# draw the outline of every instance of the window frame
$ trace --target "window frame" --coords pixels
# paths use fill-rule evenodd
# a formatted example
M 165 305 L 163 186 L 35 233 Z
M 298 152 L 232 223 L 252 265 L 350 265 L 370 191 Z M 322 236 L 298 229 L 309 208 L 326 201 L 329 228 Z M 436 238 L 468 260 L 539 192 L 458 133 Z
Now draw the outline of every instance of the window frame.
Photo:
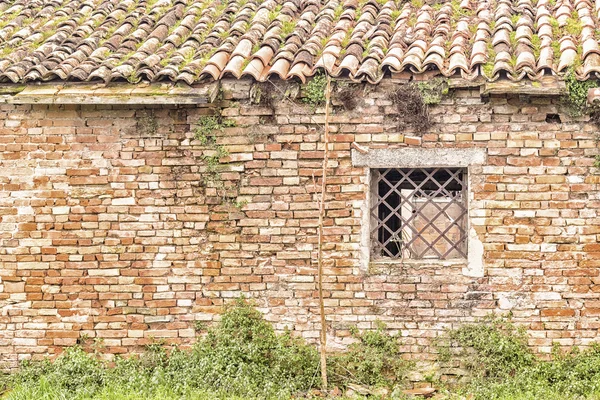
M 463 275 L 473 277 L 484 277 L 483 257 L 484 247 L 473 226 L 472 219 L 481 215 L 485 200 L 473 200 L 474 186 L 474 179 L 481 179 L 482 169 L 487 160 L 487 151 L 485 147 L 465 148 L 436 148 L 400 147 L 370 148 L 366 146 L 353 144 L 351 154 L 353 167 L 363 167 L 364 198 L 355 205 L 360 208 L 361 222 L 359 250 L 357 254 L 359 258 L 359 270 L 366 274 L 401 274 L 404 270 L 401 266 L 421 266 L 452 265 L 461 266 Z M 467 194 L 467 259 L 427 259 L 423 260 L 407 259 L 371 259 L 370 208 L 372 199 L 371 186 L 371 169 L 378 168 L 435 168 L 435 167 L 458 168 L 466 168 Z M 479 226 L 481 218 L 476 218 Z

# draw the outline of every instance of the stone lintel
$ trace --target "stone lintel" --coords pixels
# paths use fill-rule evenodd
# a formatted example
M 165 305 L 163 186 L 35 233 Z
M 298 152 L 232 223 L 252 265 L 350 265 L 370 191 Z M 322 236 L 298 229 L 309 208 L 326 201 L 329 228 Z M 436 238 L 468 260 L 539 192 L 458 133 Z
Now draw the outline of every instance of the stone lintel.
M 352 153 L 352 164 L 357 167 L 382 168 L 407 168 L 446 167 L 467 167 L 471 165 L 480 165 L 484 163 L 486 159 L 486 150 L 483 148 L 435 148 L 429 149 L 404 147 L 402 148 L 370 149 L 362 153 L 353 148 Z

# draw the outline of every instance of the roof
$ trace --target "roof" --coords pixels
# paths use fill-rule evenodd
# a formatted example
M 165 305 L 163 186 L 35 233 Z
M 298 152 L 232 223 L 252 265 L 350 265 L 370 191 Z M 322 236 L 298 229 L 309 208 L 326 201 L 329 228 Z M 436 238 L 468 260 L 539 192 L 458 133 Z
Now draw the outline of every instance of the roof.
M 0 0 L 0 82 L 59 81 L 170 81 L 190 84 L 229 77 L 240 78 L 246 76 L 262 81 L 275 77 L 303 80 L 323 69 L 333 76 L 343 76 L 358 81 L 378 82 L 385 76 L 439 74 L 473 80 L 482 77 L 490 82 L 504 77 L 514 81 L 525 79 L 538 80 L 543 76 L 564 73 L 569 66 L 576 65 L 576 76 L 583 81 L 600 70 L 600 31 L 596 30 L 600 5 L 589 0 L 461 0 L 446 1 L 414 0 L 410 2 L 377 0 L 238 0 L 222 1 L 200 0 Z

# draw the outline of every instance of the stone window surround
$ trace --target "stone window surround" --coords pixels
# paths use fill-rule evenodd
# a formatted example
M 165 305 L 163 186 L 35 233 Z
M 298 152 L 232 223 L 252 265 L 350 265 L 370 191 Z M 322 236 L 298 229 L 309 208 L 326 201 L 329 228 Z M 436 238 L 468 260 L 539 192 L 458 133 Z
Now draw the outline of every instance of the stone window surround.
M 357 167 L 365 167 L 365 186 L 370 189 L 371 169 L 380 168 L 430 168 L 435 167 L 466 168 L 468 176 L 468 193 L 467 206 L 469 210 L 468 220 L 467 260 L 462 259 L 448 260 L 408 260 L 370 261 L 370 216 L 371 190 L 366 190 L 365 201 L 361 204 L 362 218 L 360 253 L 360 265 L 362 272 L 367 272 L 372 264 L 417 264 L 438 265 L 467 264 L 463 271 L 464 276 L 479 277 L 484 276 L 483 261 L 483 244 L 479 239 L 471 223 L 473 209 L 472 174 L 472 166 L 479 166 L 485 164 L 487 156 L 486 150 L 482 148 L 384 148 L 371 149 L 364 147 L 353 146 L 352 153 L 352 166 Z

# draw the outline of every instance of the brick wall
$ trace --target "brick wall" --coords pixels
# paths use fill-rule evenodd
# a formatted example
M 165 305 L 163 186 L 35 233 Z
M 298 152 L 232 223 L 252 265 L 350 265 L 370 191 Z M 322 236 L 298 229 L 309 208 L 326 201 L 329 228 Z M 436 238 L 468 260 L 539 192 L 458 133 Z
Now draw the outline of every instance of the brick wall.
M 183 344 L 193 342 L 195 321 L 212 321 L 224 303 L 243 294 L 253 298 L 278 329 L 289 327 L 308 339 L 317 340 L 319 327 L 315 275 L 318 212 L 313 177 L 318 181 L 323 155 L 323 110 L 282 101 L 277 103 L 274 116 L 270 108 L 248 103 L 248 82 L 224 82 L 224 99 L 211 105 L 237 124 L 217 133 L 218 143 L 226 146 L 230 155 L 222 159 L 221 180 L 206 182 L 204 155 L 212 150 L 192 138 L 198 119 L 212 111 L 205 107 L 175 107 L 0 105 L 0 361 L 5 369 L 15 367 L 19 359 L 54 354 L 82 337 L 101 338 L 108 354 L 134 351 L 155 338 Z M 404 336 L 404 351 L 426 359 L 430 340 L 447 328 L 494 312 L 512 311 L 516 321 L 525 324 L 531 336 L 530 344 L 539 352 L 548 352 L 554 340 L 564 346 L 585 345 L 596 339 L 600 325 L 600 215 L 599 176 L 593 165 L 597 149 L 595 125 L 572 120 L 559 109 L 558 99 L 494 96 L 484 103 L 477 90 L 458 90 L 430 111 L 437 124 L 427 134 L 399 133 L 388 94 L 391 82 L 366 90 L 356 110 L 346 112 L 337 106 L 331 120 L 332 148 L 325 223 L 325 302 L 332 348 L 348 343 L 350 325 L 368 330 L 379 319 Z M 365 270 L 360 268 L 361 204 L 366 194 L 365 169 L 351 166 L 350 147 L 352 142 L 371 147 L 487 147 L 487 164 L 473 169 L 471 222 L 484 246 L 485 275 L 476 279 L 463 274 L 464 263 L 394 264 Z M 560 112 L 562 123 L 546 123 L 546 115 Z

